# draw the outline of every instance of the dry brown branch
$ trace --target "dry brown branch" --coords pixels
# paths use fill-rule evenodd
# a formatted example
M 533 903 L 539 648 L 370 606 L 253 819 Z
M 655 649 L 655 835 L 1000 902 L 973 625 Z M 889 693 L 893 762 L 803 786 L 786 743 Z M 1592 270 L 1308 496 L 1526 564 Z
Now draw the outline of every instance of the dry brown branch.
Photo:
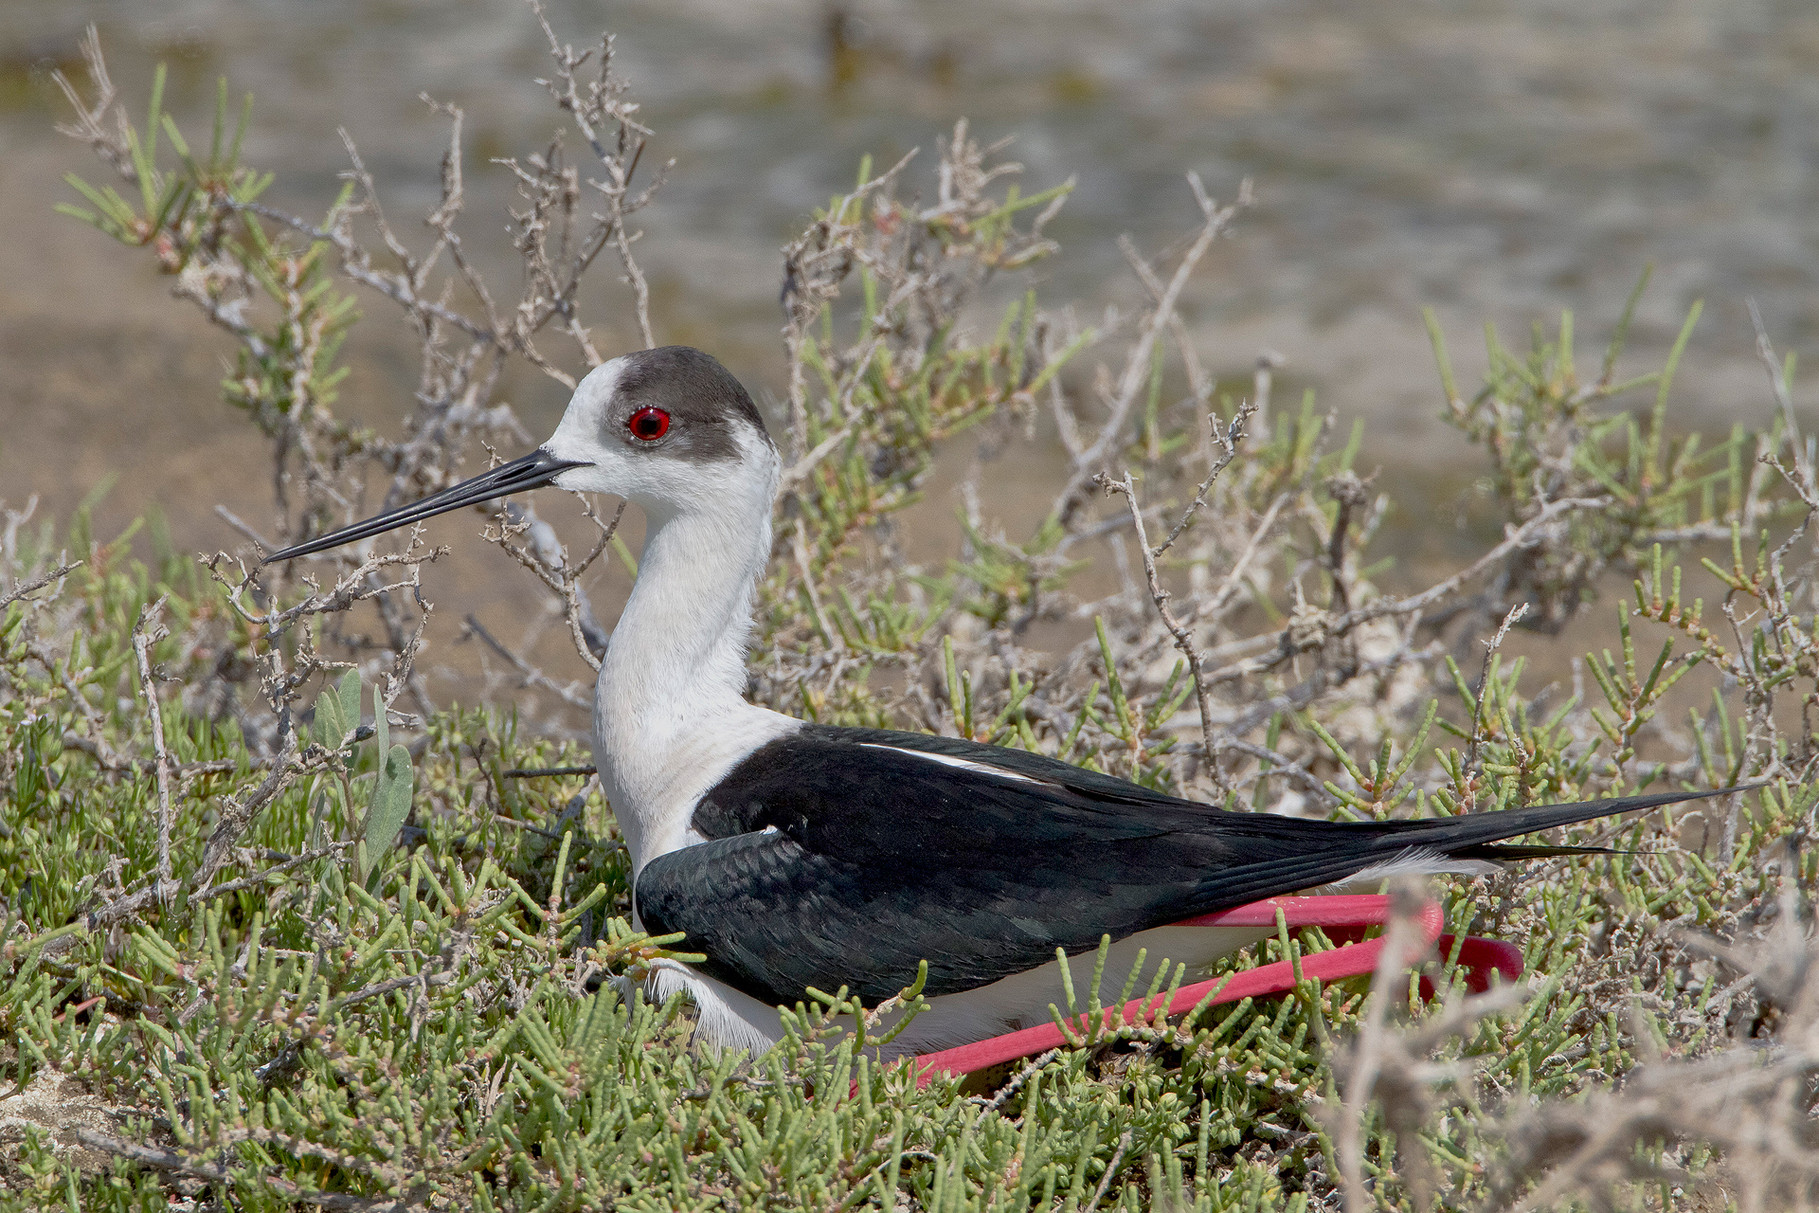
M 1255 528 L 1251 531 L 1245 545 L 1228 569 L 1218 588 L 1209 598 L 1200 612 L 1211 618 L 1217 618 L 1226 608 L 1241 587 L 1244 577 L 1261 550 L 1281 511 L 1289 502 L 1289 494 L 1283 493 L 1273 499 Z M 1257 637 L 1234 643 L 1241 645 L 1263 644 L 1267 638 Z M 1225 655 L 1224 650 L 1214 650 L 1208 654 L 1209 659 Z
M 1469 782 L 1467 787 L 1461 789 L 1461 803 L 1469 809 L 1476 806 L 1477 780 L 1482 771 L 1484 689 L 1490 677 L 1493 662 L 1512 628 L 1529 611 L 1528 603 L 1518 603 L 1509 610 L 1491 639 L 1483 643 L 1485 650 L 1477 687 L 1478 696 L 1473 700 L 1464 768 Z
M 1187 179 L 1204 218 L 1200 230 L 1181 257 L 1166 286 L 1126 354 L 1115 392 L 1109 397 L 1107 414 L 1094 441 L 1075 459 L 1069 477 L 1051 507 L 1050 513 L 1065 525 L 1085 499 L 1085 490 L 1091 485 L 1115 447 L 1127 440 L 1127 424 L 1151 373 L 1152 353 L 1163 329 L 1167 327 L 1185 287 L 1216 239 L 1225 232 L 1236 215 L 1253 204 L 1248 180 L 1241 184 L 1236 202 L 1221 208 L 1207 195 L 1198 175 L 1190 173 Z
M 1209 407 L 1215 385 L 1201 363 L 1185 323 L 1177 312 L 1171 312 L 1168 319 L 1168 328 L 1188 380 L 1190 393 L 1189 402 L 1194 413 L 1204 413 Z M 1119 236 L 1118 245 L 1128 264 L 1143 283 L 1154 303 L 1160 304 L 1166 298 L 1167 288 L 1127 234 Z M 1160 431 L 1151 430 L 1148 435 L 1147 458 L 1153 462 L 1161 458 Z M 1209 464 L 1215 460 L 1210 446 L 1205 446 L 1203 454 Z M 1211 436 L 1217 441 L 1217 432 Z
M 169 634 L 159 620 L 169 596 L 165 595 L 141 610 L 132 632 L 140 691 L 145 701 L 155 758 L 155 769 L 159 806 L 156 891 L 158 899 L 168 906 L 175 889 L 170 849 L 173 811 L 170 784 L 172 763 L 165 743 L 161 707 L 153 682 L 153 671 L 149 654 L 151 645 Z
M 1304 765 L 1277 751 L 1228 735 L 1219 738 L 1218 742 L 1221 752 L 1237 752 L 1272 764 L 1268 774 L 1287 777 L 1295 782 L 1322 808 L 1331 809 L 1337 806 L 1337 802 L 1322 780 Z M 1232 785 L 1239 790 L 1247 780 Z
M 1207 495 L 1219 476 L 1238 454 L 1238 445 L 1246 435 L 1246 427 L 1254 412 L 1254 406 L 1247 404 L 1241 406 L 1230 422 L 1222 430 L 1216 417 L 1208 417 L 1210 432 L 1223 453 L 1212 461 L 1207 475 L 1198 486 L 1188 506 L 1162 543 L 1153 550 L 1152 555 L 1158 559 L 1171 548 L 1193 521 L 1196 514 L 1205 507 Z
M 1548 1209 L 1572 1194 L 1600 1191 L 1626 1179 L 1648 1177 L 1653 1169 L 1638 1154 L 1638 1146 L 1704 1142 L 1720 1151 L 1723 1173 L 1735 1187 L 1735 1207 L 1756 1212 L 1809 1206 L 1819 1198 L 1819 1025 L 1819 949 L 1815 949 L 1811 921 L 1794 882 L 1783 877 L 1779 910 L 1761 942 L 1743 946 L 1688 939 L 1689 945 L 1728 964 L 1761 1003 L 1774 1008 L 1779 1025 L 1771 1045 L 1746 1040 L 1702 1058 L 1651 1057 L 1636 1068 L 1619 1089 L 1595 1090 L 1585 1100 L 1544 1106 L 1518 1118 L 1511 1127 L 1512 1153 L 1490 1209 L 1513 1212 Z
M 191 896 L 192 902 L 198 903 L 250 888 L 258 888 L 299 868 L 322 859 L 337 857 L 351 850 L 357 844 L 352 840 L 336 842 L 312 849 L 248 876 L 201 888 Z
M 1337 1110 L 1333 1144 L 1340 1168 L 1341 1186 L 1346 1213 L 1362 1213 L 1376 1207 L 1365 1186 L 1363 1172 L 1366 1107 L 1383 1074 L 1389 1050 L 1386 1021 L 1397 985 L 1406 985 L 1408 968 L 1426 949 L 1415 922 L 1426 894 L 1419 886 L 1405 881 L 1392 888 L 1391 918 L 1384 932 L 1385 943 L 1372 979 L 1365 1021 L 1352 1048 L 1341 1108 Z
M 1101 474 L 1097 481 L 1104 491 L 1125 496 L 1136 537 L 1150 599 L 1186 664 L 1193 682 L 1201 726 L 1204 760 L 1208 772 L 1216 781 L 1224 782 L 1219 766 L 1208 687 L 1202 677 L 1203 659 L 1190 631 L 1175 615 L 1168 605 L 1171 594 L 1161 583 L 1156 563 L 1157 556 L 1173 542 L 1180 528 L 1159 548 L 1151 549 L 1131 474 L 1127 471 L 1122 479 L 1115 481 Z M 1183 528 L 1213 480 L 1230 460 L 1230 456 L 1218 465 L 1183 518 Z
M 1805 498 L 1810 506 L 1814 498 L 1819 496 L 1819 485 L 1815 485 L 1815 473 L 1806 441 L 1802 435 L 1781 362 L 1777 357 L 1759 310 L 1753 298 L 1747 301 L 1756 340 L 1756 352 L 1768 375 L 1774 400 L 1778 407 L 1798 474 L 1797 484 L 1804 489 Z
M 598 251 L 597 241 L 610 237 L 633 291 L 635 316 L 645 348 L 657 344 L 650 319 L 648 284 L 630 249 L 638 234 L 627 231 L 626 218 L 647 204 L 674 162 L 667 162 L 641 191 L 633 193 L 632 180 L 651 132 L 634 118 L 639 106 L 624 99 L 626 85 L 611 72 L 612 35 L 601 38 L 596 76 L 583 86 L 575 75 L 590 57 L 558 39 L 538 0 L 529 0 L 557 67 L 554 79 L 542 81 L 560 108 L 569 115 L 606 173 L 606 179 L 587 183 L 606 201 L 607 214 L 596 217 L 596 236 L 584 242 Z M 579 261 L 548 304 L 551 313 L 569 311 L 574 285 L 592 258 L 591 252 Z M 584 336 L 577 335 L 584 351 L 590 348 Z M 607 147 L 609 126 L 613 147 Z
M 234 1183 L 234 1174 L 225 1167 L 191 1161 L 181 1154 L 141 1143 L 131 1142 L 80 1125 L 74 1131 L 77 1141 L 90 1148 L 167 1173 L 180 1175 L 231 1188 Z M 414 1196 L 402 1196 L 394 1199 L 361 1197 L 339 1193 L 310 1192 L 280 1178 L 268 1176 L 262 1181 L 288 1199 L 319 1208 L 354 1213 L 397 1213 L 426 1207 Z
M 517 300 L 502 300 L 477 270 L 460 227 L 467 201 L 462 145 L 465 119 L 459 108 L 424 98 L 449 124 L 439 197 L 423 219 L 429 238 L 414 248 L 383 204 L 381 186 L 352 137 L 344 131 L 350 194 L 316 223 L 227 188 L 193 194 L 184 228 L 160 239 L 181 252 L 166 260 L 177 290 L 246 350 L 234 390 L 275 443 L 273 482 L 280 513 L 276 542 L 291 542 L 361 512 L 367 476 L 384 476 L 386 507 L 452 484 L 465 449 L 474 438 L 527 439 L 510 407 L 490 401 L 508 359 L 521 358 L 572 388 L 576 377 L 540 351 L 537 336 L 552 325 L 573 340 L 587 367 L 603 360 L 575 303 L 579 287 L 600 252 L 613 247 L 630 289 L 632 319 L 646 344 L 654 342 L 647 283 L 632 250 L 638 235 L 627 219 L 651 201 L 665 170 L 637 177 L 649 135 L 612 64 L 610 38 L 595 52 L 577 52 L 557 37 L 539 6 L 532 5 L 556 69 L 546 85 L 594 159 L 593 177 L 566 163 L 558 137 L 544 155 L 508 159 L 523 205 L 512 213 L 511 231 L 526 270 Z M 335 415 L 321 372 L 327 343 L 341 331 L 317 309 L 323 282 L 299 250 L 320 246 L 337 276 L 396 304 L 422 345 L 418 406 L 396 441 L 356 433 Z M 92 32 L 84 44 L 92 87 L 85 93 L 62 79 L 75 117 L 67 131 L 137 183 L 125 115 Z M 370 602 L 382 627 L 378 646 L 395 655 L 410 647 L 421 624 L 398 596 L 416 589 L 369 575 L 357 591 L 341 578 L 328 602 L 313 594 L 292 617 L 270 621 L 279 628 L 350 602 Z M 552 586 L 584 655 L 601 632 L 576 585 Z M 275 264 L 265 267 L 235 234 L 254 223 L 278 226 L 278 236 L 258 246 Z M 426 689 L 408 662 L 394 663 L 419 716 L 433 709 Z M 230 517 L 229 524 L 268 551 L 262 530 Z M 324 638 L 342 644 L 359 634 L 331 632 Z M 353 555 L 337 555 L 346 568 L 362 562 Z M 281 384 L 283 399 L 271 398 L 271 383 Z
M 809 326 L 825 306 L 839 295 L 841 284 L 857 262 L 860 239 L 859 220 L 868 201 L 890 195 L 916 152 L 912 150 L 884 172 L 874 177 L 831 205 L 826 215 L 810 225 L 807 231 L 783 250 L 784 281 L 780 299 L 785 314 L 784 341 L 790 370 L 789 395 L 791 414 L 789 436 L 794 456 L 788 476 L 799 480 L 807 474 L 800 445 L 808 430 L 807 361 L 802 357 Z M 837 445 L 830 439 L 823 442 L 829 452 Z
M 542 688 L 571 706 L 578 708 L 592 708 L 592 699 L 583 686 L 575 683 L 560 684 L 493 636 L 474 615 L 470 614 L 464 618 L 465 634 L 477 637 L 491 650 L 510 664 L 519 673 L 521 686 Z
M 207 888 L 259 811 L 274 800 L 301 774 L 294 732 L 285 732 L 283 746 L 269 773 L 251 793 L 243 797 L 223 796 L 219 820 L 205 847 L 203 857 L 193 882 L 196 887 Z
M 498 546 L 541 581 L 561 603 L 563 615 L 578 655 L 597 673 L 607 640 L 581 580 L 611 545 L 628 505 L 622 498 L 609 521 L 602 521 L 590 499 L 579 495 L 584 512 L 598 532 L 594 546 L 580 562 L 572 563 L 552 528 L 542 521 L 530 507 L 511 503 L 501 509 L 499 526 L 486 532 L 484 538 Z M 514 542 L 518 536 L 529 536 L 529 544 Z
M 136 174 L 128 148 L 126 115 L 117 105 L 118 92 L 106 67 L 97 25 L 89 23 L 78 46 L 94 93 L 94 101 L 84 101 L 81 93 L 60 69 L 52 71 L 52 77 L 75 116 L 74 123 L 57 123 L 59 133 L 86 144 L 126 180 L 136 180 Z
M 0 600 L 0 610 L 60 580 L 84 564 L 83 560 L 77 560 L 48 571 L 17 587 Z

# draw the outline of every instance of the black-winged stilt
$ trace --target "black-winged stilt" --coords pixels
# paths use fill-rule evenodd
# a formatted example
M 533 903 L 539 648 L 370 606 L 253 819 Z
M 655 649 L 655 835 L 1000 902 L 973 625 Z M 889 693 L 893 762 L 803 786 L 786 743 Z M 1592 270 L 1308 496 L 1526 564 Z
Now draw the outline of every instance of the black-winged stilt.
M 1118 940 L 1106 971 L 1123 975 L 1140 949 L 1199 968 L 1261 937 L 1268 927 L 1173 926 L 1183 919 L 1281 894 L 1402 872 L 1481 870 L 1499 860 L 1561 853 L 1558 849 L 1494 845 L 1534 831 L 1692 798 L 1670 793 L 1416 821 L 1334 823 L 1220 810 L 1024 751 L 936 736 L 811 724 L 746 702 L 746 659 L 755 586 L 771 551 L 771 518 L 780 458 L 748 393 L 713 357 L 689 347 L 667 347 L 626 354 L 597 367 L 580 383 L 555 433 L 537 451 L 418 502 L 271 555 L 273 561 L 325 550 L 470 504 L 545 485 L 622 496 L 645 510 L 649 531 L 635 586 L 604 655 L 595 701 L 593 747 L 600 779 L 632 856 L 635 915 L 650 932 L 684 931 L 705 964 L 660 966 L 657 993 L 686 988 L 700 1009 L 699 1032 L 715 1043 L 760 1050 L 781 1036 L 777 1004 L 845 985 L 871 1003 L 910 985 L 926 959 L 931 1005 L 893 1045 L 898 1053 L 948 1047 L 1045 1021 L 1058 994 L 1057 948 L 1089 965 L 1103 934 Z

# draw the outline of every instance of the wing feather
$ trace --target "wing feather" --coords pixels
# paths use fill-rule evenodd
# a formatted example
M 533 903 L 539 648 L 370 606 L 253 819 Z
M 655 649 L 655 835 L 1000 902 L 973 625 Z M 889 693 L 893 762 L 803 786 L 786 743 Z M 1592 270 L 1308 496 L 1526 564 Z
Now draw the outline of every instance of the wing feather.
M 1418 821 L 1334 823 L 1219 810 L 1026 752 L 913 734 L 809 726 L 755 751 L 702 799 L 692 824 L 708 840 L 652 859 L 636 881 L 637 911 L 648 930 L 687 932 L 687 947 L 707 954 L 706 972 L 767 1002 L 795 1002 L 809 986 L 831 991 L 843 984 L 870 1001 L 888 997 L 914 980 L 920 961 L 929 960 L 931 996 L 970 989 L 1050 961 L 1057 946 L 1071 953 L 1182 918 L 1332 883 L 1413 848 L 1465 859 L 1516 858 L 1493 845 L 1499 840 L 1578 821 L 1717 793 L 1670 793 Z M 999 767 L 1017 778 L 993 779 L 970 766 Z M 932 753 L 960 761 L 929 762 Z

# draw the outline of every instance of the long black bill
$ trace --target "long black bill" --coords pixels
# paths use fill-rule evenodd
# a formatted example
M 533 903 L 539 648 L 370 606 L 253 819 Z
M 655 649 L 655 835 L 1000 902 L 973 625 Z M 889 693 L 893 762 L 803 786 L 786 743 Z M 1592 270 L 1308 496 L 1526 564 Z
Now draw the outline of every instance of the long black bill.
M 529 455 L 507 463 L 416 502 L 269 555 L 264 562 L 269 563 L 326 550 L 461 508 L 550 484 L 559 472 L 582 465 L 581 461 L 563 460 L 540 448 Z

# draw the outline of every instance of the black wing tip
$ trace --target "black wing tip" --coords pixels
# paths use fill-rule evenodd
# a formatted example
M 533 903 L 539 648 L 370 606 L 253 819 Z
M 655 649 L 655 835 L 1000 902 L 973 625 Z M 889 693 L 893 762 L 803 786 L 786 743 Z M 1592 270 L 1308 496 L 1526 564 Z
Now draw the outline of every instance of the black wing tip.
M 1573 802 L 1529 806 L 1429 820 L 1476 821 L 1488 826 L 1500 817 L 1513 818 L 1509 823 L 1513 827 L 1518 820 L 1530 823 L 1519 829 L 1500 831 L 1496 838 L 1484 838 L 1486 842 L 1588 821 L 1757 790 L 1768 786 L 1772 781 L 1760 780 L 1704 790 L 1678 790 L 1641 793 Z
M 1588 807 L 1592 805 L 1609 805 L 1607 812 L 1611 814 L 1638 811 L 1692 801 L 1710 799 L 1757 790 L 1770 786 L 1773 781 L 1764 779 L 1705 790 L 1681 790 L 1652 793 L 1639 793 L 1587 802 Z
M 1505 862 L 1587 855 L 1608 855 L 1633 853 L 1600 846 L 1491 843 L 1450 853 L 1453 858 L 1481 859 Z
M 1710 799 L 1757 790 L 1771 785 L 1772 780 L 1759 780 L 1703 790 L 1680 789 L 1657 792 L 1643 792 L 1571 802 L 1521 806 L 1479 813 L 1456 814 L 1454 818 L 1484 818 L 1506 814 L 1544 814 L 1556 809 L 1564 813 L 1578 809 L 1586 820 L 1689 802 Z M 1558 824 L 1572 824 L 1565 819 Z

